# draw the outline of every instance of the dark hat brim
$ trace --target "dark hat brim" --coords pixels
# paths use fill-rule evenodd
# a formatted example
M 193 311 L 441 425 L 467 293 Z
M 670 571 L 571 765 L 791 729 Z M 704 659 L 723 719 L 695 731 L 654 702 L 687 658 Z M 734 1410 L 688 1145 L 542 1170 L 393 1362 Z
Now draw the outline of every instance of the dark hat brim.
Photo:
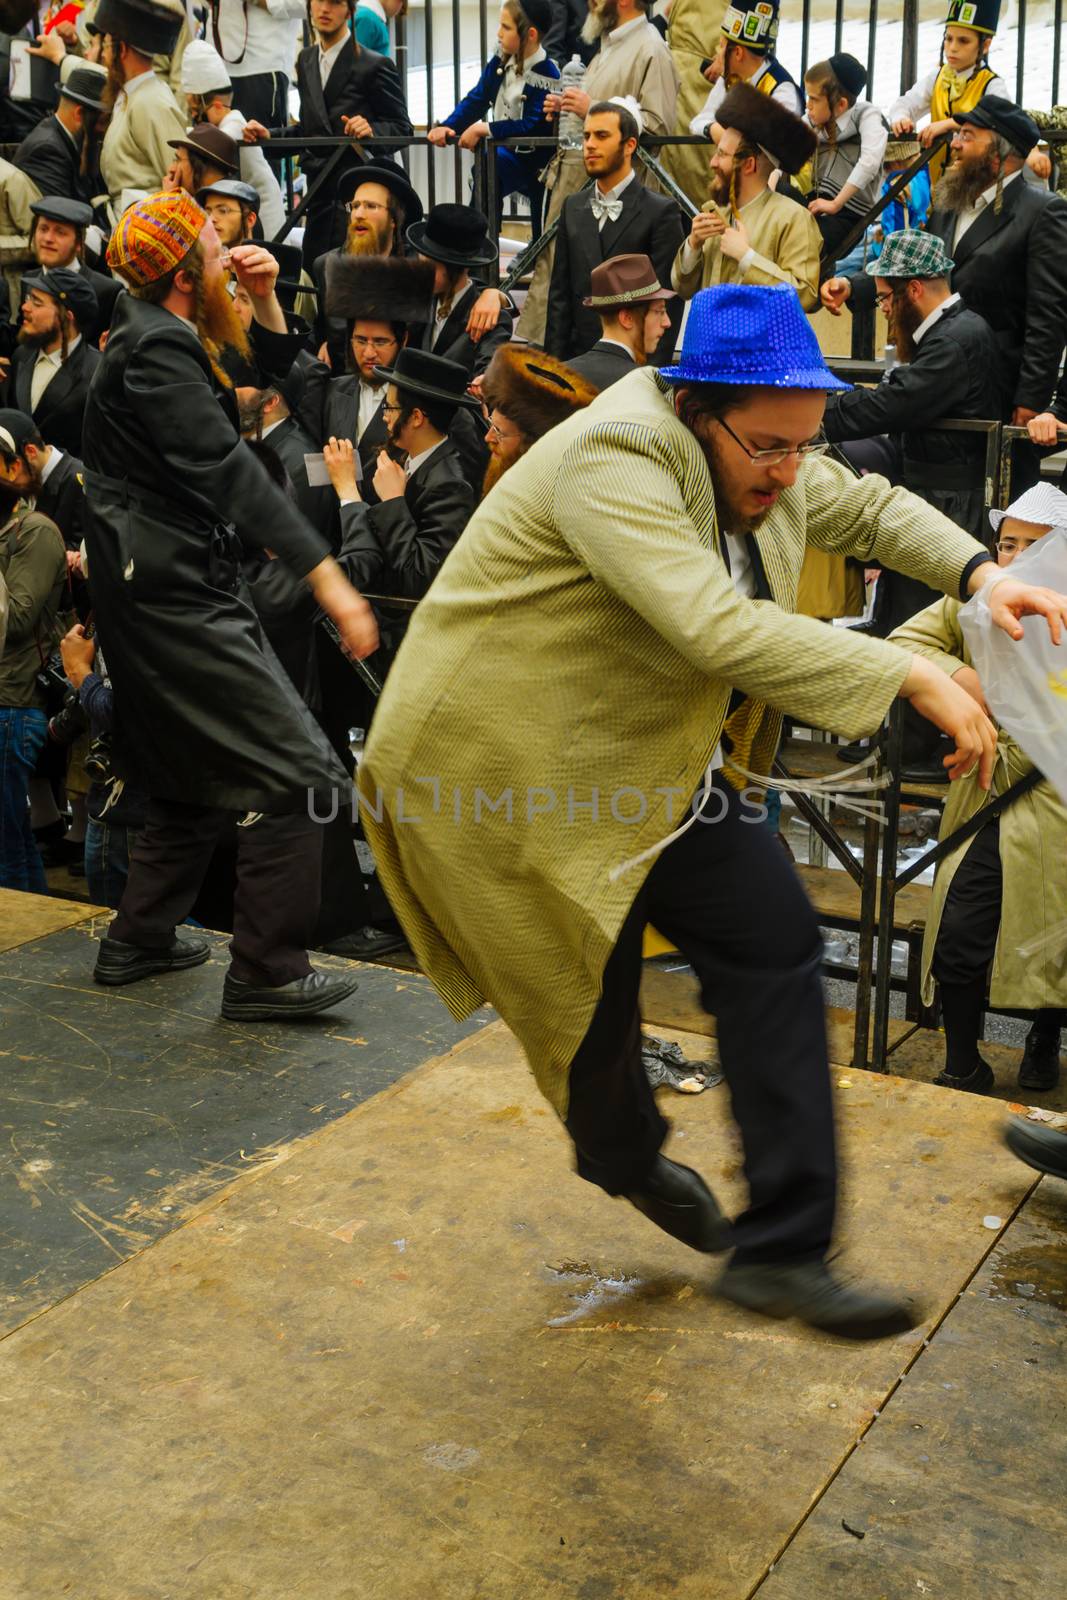
M 229 174 L 234 175 L 239 171 L 239 161 L 231 163 L 218 153 L 200 144 L 191 137 L 186 137 L 167 141 L 168 146 L 176 150 L 184 148 L 194 151 L 215 167 Z
M 408 181 L 400 168 L 372 163 L 366 163 L 343 174 L 337 185 L 336 198 L 340 205 L 351 199 L 358 187 L 367 182 L 375 182 L 386 188 L 398 201 L 404 210 L 405 222 L 409 223 L 423 217 L 423 204 L 421 198 Z
M 492 264 L 498 257 L 498 249 L 488 237 L 483 237 L 481 248 L 476 248 L 472 251 L 455 251 L 426 237 L 427 221 L 421 219 L 406 229 L 405 239 L 414 250 L 430 259 L 452 266 L 475 266 Z
M 92 21 L 87 24 L 87 30 L 92 34 L 115 36 L 139 52 L 148 55 L 162 54 L 169 55 L 173 52 L 185 20 L 184 15 L 167 12 L 151 7 L 138 5 L 129 0 L 102 0 Z
M 419 394 L 429 398 L 479 411 L 482 403 L 465 391 L 461 394 L 419 381 L 393 369 L 379 367 L 375 367 L 374 374 L 381 379 L 392 384 L 403 392 Z
M 94 99 L 87 95 L 71 89 L 61 83 L 57 89 L 57 98 L 65 98 L 88 108 L 102 112 L 105 108 L 103 99 Z
M 956 124 L 976 126 L 1006 139 L 1024 157 L 1028 155 L 1040 138 L 1040 130 L 1022 109 L 1010 104 L 1014 115 L 1008 120 L 1000 121 L 982 101 L 970 111 L 953 113 Z

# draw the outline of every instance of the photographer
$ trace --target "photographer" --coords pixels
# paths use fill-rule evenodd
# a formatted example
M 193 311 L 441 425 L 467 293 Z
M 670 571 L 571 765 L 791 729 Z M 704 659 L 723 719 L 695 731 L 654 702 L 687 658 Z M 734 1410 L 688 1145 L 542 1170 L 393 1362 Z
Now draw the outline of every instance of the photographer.
M 114 711 L 113 693 L 102 656 L 98 654 L 96 643 L 78 623 L 63 638 L 60 645 L 64 670 L 77 698 L 59 715 L 76 717 L 91 735 L 85 767 L 90 783 L 87 799 L 88 815 L 85 843 L 85 870 L 90 899 L 95 904 L 118 908 L 126 882 L 130 850 L 145 819 L 147 796 L 136 782 L 117 780 L 110 769 L 110 750 Z
M 55 622 L 66 579 L 66 554 L 59 531 L 49 519 L 35 511 L 17 510 L 21 491 L 12 484 L 18 454 L 12 435 L 0 427 L 0 513 L 7 514 L 0 532 L 0 570 L 7 587 L 7 634 L 0 662 L 0 883 L 2 887 L 42 893 L 48 892 L 42 862 L 31 830 L 27 799 L 29 782 L 46 735 L 46 689 L 42 679 L 54 640 Z

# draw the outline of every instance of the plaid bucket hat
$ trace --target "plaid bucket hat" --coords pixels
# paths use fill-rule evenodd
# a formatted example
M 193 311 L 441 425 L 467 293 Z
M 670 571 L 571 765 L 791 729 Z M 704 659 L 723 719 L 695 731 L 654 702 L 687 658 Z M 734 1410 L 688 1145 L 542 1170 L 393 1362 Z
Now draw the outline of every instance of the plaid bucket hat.
M 915 229 L 903 229 L 890 234 L 885 241 L 881 253 L 875 260 L 868 263 L 865 270 L 871 277 L 910 279 L 947 278 L 956 264 L 946 251 L 943 241 L 936 235 Z

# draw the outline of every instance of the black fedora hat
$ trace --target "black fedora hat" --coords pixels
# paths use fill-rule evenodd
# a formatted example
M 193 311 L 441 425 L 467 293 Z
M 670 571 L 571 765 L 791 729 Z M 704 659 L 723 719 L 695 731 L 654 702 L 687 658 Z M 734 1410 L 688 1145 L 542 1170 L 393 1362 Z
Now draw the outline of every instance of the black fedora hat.
M 155 5 L 149 0 L 101 0 L 96 12 L 87 26 L 88 33 L 114 36 L 144 55 L 169 54 L 173 52 L 185 20 L 184 7 L 176 0 L 168 0 L 167 4 Z
M 57 95 L 97 111 L 104 111 L 104 104 L 102 94 L 107 81 L 106 73 L 92 66 L 74 67 L 65 81 L 61 81 L 57 90 Z
M 279 264 L 279 276 L 274 287 L 285 310 L 292 311 L 298 295 L 316 292 L 314 285 L 306 285 L 301 282 L 303 259 L 301 250 L 296 246 L 264 240 L 261 245 Z
M 401 391 L 480 410 L 480 402 L 466 392 L 470 377 L 466 368 L 461 364 L 419 349 L 405 347 L 400 350 L 392 368 L 375 368 L 375 375 L 393 384 Z
M 497 258 L 498 250 L 490 236 L 488 218 L 474 207 L 459 204 L 441 203 L 432 208 L 427 218 L 416 222 L 407 228 L 405 237 L 409 245 L 419 253 L 447 265 L 468 267 L 489 264 Z
M 423 205 L 421 199 L 399 167 L 391 164 L 366 163 L 343 174 L 338 183 L 336 197 L 339 205 L 351 200 L 356 190 L 365 183 L 373 182 L 385 187 L 397 200 L 404 214 L 405 222 L 411 222 L 423 216 Z

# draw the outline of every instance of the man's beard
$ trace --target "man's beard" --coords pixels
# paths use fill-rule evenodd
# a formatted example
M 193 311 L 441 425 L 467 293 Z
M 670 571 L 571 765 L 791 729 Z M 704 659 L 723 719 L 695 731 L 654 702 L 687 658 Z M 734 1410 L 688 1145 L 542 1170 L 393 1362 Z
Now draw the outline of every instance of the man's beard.
M 349 255 L 389 255 L 393 250 L 393 221 L 388 217 L 379 224 L 373 222 L 367 223 L 367 232 L 356 232 L 356 218 L 350 218 L 345 243 L 345 253 Z
M 991 150 L 978 158 L 958 160 L 946 169 L 934 192 L 934 204 L 939 209 L 957 212 L 970 209 L 981 194 L 996 182 L 998 175 L 997 158 Z
M 196 298 L 194 318 L 198 334 L 216 373 L 229 388 L 231 380 L 223 374 L 219 357 L 224 350 L 234 350 L 243 360 L 251 362 L 253 358 L 248 337 L 241 323 L 223 277 L 216 277 L 206 283 L 199 271 L 196 276 Z
M 924 319 L 919 307 L 906 298 L 898 299 L 894 298 L 888 322 L 890 340 L 895 346 L 898 360 L 907 363 L 914 359 L 916 347 L 913 335 Z
M 119 61 L 115 57 L 115 41 L 112 39 L 112 55 L 107 67 L 107 77 L 102 88 L 101 99 L 107 113 L 112 112 L 119 97 L 125 86 L 125 81 Z
M 492 453 L 485 473 L 482 488 L 482 498 L 484 498 L 507 471 L 522 456 L 506 459 Z
M 614 160 L 601 171 L 595 175 L 597 180 L 602 184 L 614 177 L 623 169 L 626 163 L 626 157 L 621 139 L 620 144 Z
M 618 8 L 616 0 L 589 0 L 589 10 L 581 31 L 581 39 L 588 44 L 593 44 L 618 26 Z
M 709 193 L 709 199 L 718 206 L 723 207 L 730 205 L 733 169 L 729 175 L 724 174 L 716 168 L 711 172 L 711 185 Z
M 42 331 L 32 331 L 25 326 L 20 328 L 17 335 L 17 342 L 32 349 L 43 350 L 61 333 L 58 321 L 49 329 Z
M 256 400 L 248 404 L 238 404 L 239 427 L 242 435 L 258 440 L 261 434 L 263 417 L 265 413 L 267 398 L 265 394 L 261 394 Z
M 722 530 L 736 536 L 743 536 L 754 531 L 763 523 L 773 507 L 769 507 L 754 517 L 743 512 L 740 507 L 739 499 L 731 489 L 729 475 L 714 434 L 695 433 L 691 428 L 704 454 L 712 481 L 715 503 L 717 523 Z

